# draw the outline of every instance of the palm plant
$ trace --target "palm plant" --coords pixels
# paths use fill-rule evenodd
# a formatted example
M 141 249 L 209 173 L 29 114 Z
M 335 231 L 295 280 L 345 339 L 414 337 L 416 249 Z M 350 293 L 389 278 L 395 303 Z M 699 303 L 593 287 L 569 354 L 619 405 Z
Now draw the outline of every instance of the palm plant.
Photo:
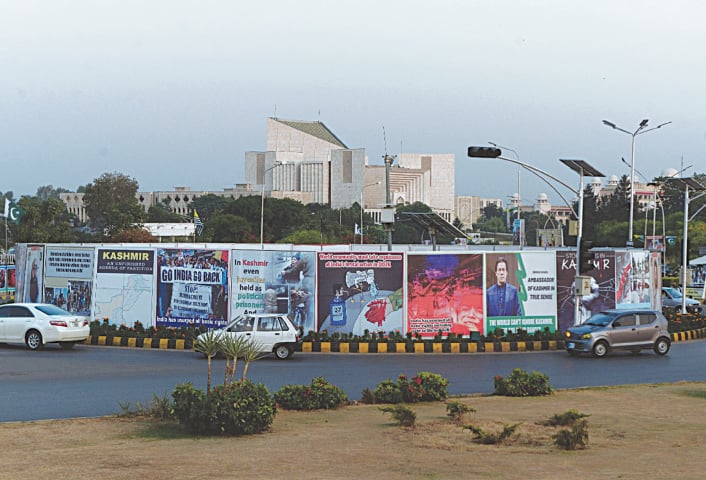
M 236 370 L 237 361 L 238 357 L 243 357 L 244 353 L 247 348 L 247 341 L 246 337 L 225 336 L 221 343 L 221 352 L 226 356 L 226 364 L 224 378 L 224 387 L 228 383 L 233 383 Z
M 211 359 L 221 351 L 221 336 L 217 330 L 209 330 L 198 337 L 193 346 L 194 350 L 203 354 L 207 357 L 208 364 L 207 385 L 207 393 L 210 393 L 211 383 Z
M 244 349 L 243 348 L 242 357 L 245 363 L 242 377 L 242 381 L 245 380 L 250 363 L 262 357 L 264 354 L 262 353 L 263 347 L 261 343 L 253 340 L 247 342 Z

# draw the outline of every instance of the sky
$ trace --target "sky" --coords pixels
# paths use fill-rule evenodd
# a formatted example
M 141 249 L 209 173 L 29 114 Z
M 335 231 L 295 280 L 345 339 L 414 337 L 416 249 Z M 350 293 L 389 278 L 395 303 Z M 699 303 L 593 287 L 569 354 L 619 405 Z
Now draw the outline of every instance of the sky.
M 633 133 L 644 118 L 652 126 L 673 122 L 636 137 L 636 169 L 651 180 L 665 169 L 693 165 L 684 174 L 703 173 L 706 147 L 706 28 L 706 3 L 698 1 L 611 1 L 398 0 L 263 0 L 252 2 L 213 0 L 0 0 L 0 169 L 0 192 L 12 191 L 15 197 L 35 194 L 38 186 L 50 185 L 74 191 L 108 171 L 135 177 L 142 191 L 172 190 L 174 186 L 189 186 L 194 190 L 221 190 L 244 182 L 244 152 L 265 150 L 267 117 L 324 122 L 349 148 L 365 148 L 371 164 L 381 164 L 384 153 L 455 153 L 457 194 L 504 199 L 518 191 L 518 175 L 523 203 L 531 204 L 541 191 L 558 205 L 560 198 L 540 179 L 503 160 L 467 158 L 467 146 L 495 143 L 511 148 L 503 152 L 578 187 L 578 176 L 558 161 L 562 158 L 585 160 L 607 176 L 629 174 L 632 136 L 603 126 L 604 118 Z

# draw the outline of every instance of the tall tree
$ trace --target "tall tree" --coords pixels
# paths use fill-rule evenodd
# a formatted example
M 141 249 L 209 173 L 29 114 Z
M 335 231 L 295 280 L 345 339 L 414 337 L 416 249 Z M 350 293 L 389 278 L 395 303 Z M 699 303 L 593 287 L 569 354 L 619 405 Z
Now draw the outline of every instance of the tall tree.
M 132 228 L 143 221 L 145 214 L 136 197 L 139 185 L 135 179 L 120 173 L 115 172 L 111 173 L 105 173 L 85 187 L 84 203 L 90 226 L 111 236 L 123 230 Z

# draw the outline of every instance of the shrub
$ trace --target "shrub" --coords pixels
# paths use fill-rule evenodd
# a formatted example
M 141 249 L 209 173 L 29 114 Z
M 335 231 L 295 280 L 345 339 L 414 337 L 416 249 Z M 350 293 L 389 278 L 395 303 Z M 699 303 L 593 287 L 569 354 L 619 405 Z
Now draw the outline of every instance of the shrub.
M 428 401 L 434 401 L 445 400 L 448 396 L 447 387 L 449 381 L 439 374 L 428 372 L 420 372 L 409 381 L 405 375 L 398 376 L 398 385 L 404 401 L 410 403 Z
M 583 419 L 574 424 L 570 429 L 565 429 L 561 430 L 552 436 L 555 445 L 563 449 L 568 450 L 584 449 L 587 443 L 589 438 L 588 434 L 587 421 Z
M 511 396 L 515 397 L 548 395 L 552 393 L 552 388 L 546 375 L 538 372 L 533 372 L 530 374 L 520 368 L 516 368 L 511 373 L 506 380 L 501 375 L 497 375 L 494 380 L 495 392 L 493 392 L 497 395 Z
M 381 412 L 386 413 L 391 413 L 392 418 L 400 425 L 406 427 L 414 427 L 416 422 L 416 414 L 413 410 L 408 407 L 404 405 L 396 405 L 392 407 L 378 407 Z
M 374 398 L 374 403 L 389 403 L 393 404 L 400 403 L 403 401 L 399 386 L 393 381 L 388 379 L 379 383 L 373 392 Z
M 458 402 L 447 402 L 446 405 L 446 409 L 447 415 L 454 423 L 459 424 L 463 423 L 465 418 L 465 414 L 475 412 L 475 409 L 466 404 Z
M 323 377 L 317 377 L 312 380 L 311 385 L 285 385 L 273 395 L 276 402 L 281 408 L 293 410 L 305 410 L 328 409 L 337 408 L 347 402 L 348 398 L 344 391 L 340 388 L 327 382 Z
M 542 424 L 549 426 L 566 426 L 573 425 L 579 420 L 588 416 L 588 415 L 580 413 L 576 410 L 571 409 L 563 413 L 554 415 L 544 422 Z
M 200 434 L 213 434 L 238 435 L 258 433 L 265 431 L 272 425 L 276 411 L 276 406 L 266 386 L 246 380 L 235 382 L 226 386 L 216 386 L 207 394 L 188 383 L 177 385 L 172 395 L 174 401 L 173 412 L 178 421 L 186 427 L 190 432 Z
M 464 429 L 468 429 L 475 435 L 474 440 L 479 443 L 486 444 L 499 444 L 503 442 L 512 435 L 521 423 L 510 425 L 505 424 L 500 432 L 487 432 L 478 427 L 469 424 L 463 427 Z
M 375 394 L 373 391 L 368 388 L 365 388 L 362 392 L 362 396 L 361 401 L 366 404 L 372 404 L 376 403 L 376 399 Z

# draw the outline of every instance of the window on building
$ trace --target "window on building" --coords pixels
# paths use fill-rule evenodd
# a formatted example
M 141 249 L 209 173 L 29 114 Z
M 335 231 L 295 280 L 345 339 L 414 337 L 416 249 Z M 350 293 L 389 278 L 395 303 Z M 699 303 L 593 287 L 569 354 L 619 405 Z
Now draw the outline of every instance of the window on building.
M 265 168 L 265 154 L 259 153 L 256 157 L 256 184 L 265 184 L 264 178 Z
M 343 151 L 342 172 L 342 183 L 352 183 L 353 170 L 353 166 L 352 151 Z

